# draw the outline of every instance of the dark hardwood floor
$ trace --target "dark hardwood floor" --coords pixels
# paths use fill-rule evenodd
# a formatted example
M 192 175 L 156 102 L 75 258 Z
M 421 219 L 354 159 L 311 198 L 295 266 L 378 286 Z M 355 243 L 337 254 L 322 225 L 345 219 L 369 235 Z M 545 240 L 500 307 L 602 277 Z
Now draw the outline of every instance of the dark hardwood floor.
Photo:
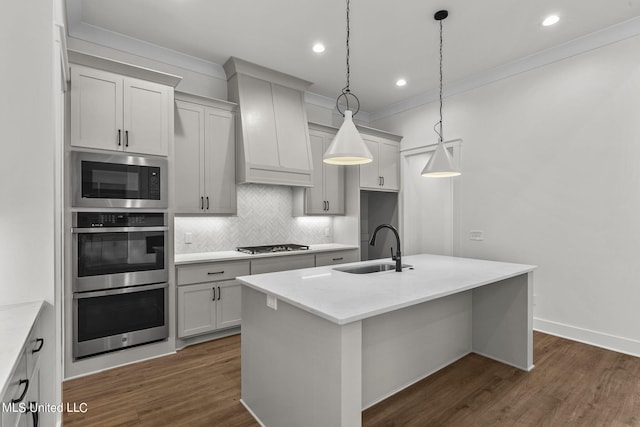
M 534 333 L 534 371 L 527 373 L 474 354 L 468 356 L 367 410 L 363 414 L 363 426 L 600 426 L 640 426 L 640 358 L 629 356 L 540 333 Z M 69 426 L 259 426 L 240 403 L 240 338 L 235 336 L 189 347 L 172 355 L 65 382 L 63 390 L 64 402 L 87 403 L 87 413 L 64 413 L 63 423 Z

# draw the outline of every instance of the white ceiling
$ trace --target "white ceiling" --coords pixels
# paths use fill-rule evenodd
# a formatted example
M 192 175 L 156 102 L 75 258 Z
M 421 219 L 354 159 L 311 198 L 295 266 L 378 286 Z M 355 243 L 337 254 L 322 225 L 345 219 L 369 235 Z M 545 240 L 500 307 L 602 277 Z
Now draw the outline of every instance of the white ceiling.
M 595 32 L 622 23 L 621 38 L 637 34 L 640 30 L 635 18 L 640 16 L 640 0 L 361 0 L 351 0 L 351 89 L 360 99 L 364 111 L 373 112 L 432 90 L 438 86 L 438 25 L 432 14 L 439 9 L 449 9 L 450 15 L 444 22 L 444 63 L 445 83 L 460 81 L 491 72 L 497 68 L 550 51 Z M 346 0 L 67 0 L 70 35 L 78 37 L 92 32 L 74 31 L 82 26 L 96 30 L 105 30 L 127 36 L 134 44 L 139 40 L 220 65 L 234 56 L 313 82 L 310 91 L 334 99 L 345 84 Z M 560 23 L 552 27 L 542 27 L 539 22 L 553 12 L 561 17 Z M 313 54 L 311 46 L 320 40 L 328 47 L 322 55 Z M 148 57 L 171 62 L 171 55 L 159 59 L 158 50 L 150 49 Z M 395 87 L 395 79 L 404 77 L 409 83 L 403 88 Z M 111 38 L 102 36 L 98 42 L 108 45 Z M 599 44 L 614 41 L 610 37 Z M 628 26 L 634 23 L 631 33 Z

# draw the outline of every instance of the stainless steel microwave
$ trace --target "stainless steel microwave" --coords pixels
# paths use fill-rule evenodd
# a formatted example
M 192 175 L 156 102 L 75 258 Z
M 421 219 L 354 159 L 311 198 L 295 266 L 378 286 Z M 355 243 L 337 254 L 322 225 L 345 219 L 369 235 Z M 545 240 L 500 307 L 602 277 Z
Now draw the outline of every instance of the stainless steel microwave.
M 119 208 L 132 208 L 163 209 L 168 208 L 167 191 L 167 160 L 162 158 L 124 155 L 81 152 L 73 151 L 71 155 L 72 169 L 72 207 Z

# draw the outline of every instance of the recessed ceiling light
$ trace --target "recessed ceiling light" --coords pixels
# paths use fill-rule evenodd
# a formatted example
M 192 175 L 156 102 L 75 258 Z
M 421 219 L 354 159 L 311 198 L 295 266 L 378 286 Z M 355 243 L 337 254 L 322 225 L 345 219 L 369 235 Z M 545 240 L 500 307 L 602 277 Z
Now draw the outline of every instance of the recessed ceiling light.
M 317 43 L 313 46 L 312 50 L 316 53 L 321 53 L 325 51 L 325 46 L 321 43 Z
M 550 15 L 543 20 L 542 25 L 546 27 L 547 26 L 551 26 L 555 24 L 560 20 L 559 16 L 555 15 Z
M 396 86 L 401 87 L 405 86 L 407 83 L 408 82 L 404 79 L 398 79 L 396 82 Z

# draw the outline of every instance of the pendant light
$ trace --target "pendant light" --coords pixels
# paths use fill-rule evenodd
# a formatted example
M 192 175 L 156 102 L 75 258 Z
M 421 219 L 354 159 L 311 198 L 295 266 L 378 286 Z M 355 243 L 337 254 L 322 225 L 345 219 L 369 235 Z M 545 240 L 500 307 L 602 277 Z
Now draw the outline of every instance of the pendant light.
M 356 115 L 359 110 L 360 104 L 358 99 L 350 90 L 350 68 L 349 64 L 350 48 L 349 44 L 350 36 L 350 22 L 349 18 L 350 6 L 350 1 L 346 0 L 346 7 L 347 26 L 346 49 L 346 85 L 342 90 L 336 101 L 336 108 L 344 116 L 344 121 L 338 132 L 324 154 L 323 159 L 324 163 L 340 165 L 356 165 L 369 163 L 373 161 L 373 156 L 360 135 L 353 122 L 352 117 Z M 344 113 L 341 109 L 340 101 L 342 100 L 346 106 Z M 355 107 L 355 111 L 351 110 L 352 106 Z M 350 106 L 350 98 L 353 100 Z
M 461 175 L 459 169 L 454 166 L 453 161 L 449 152 L 444 145 L 443 132 L 443 121 L 442 117 L 443 99 L 442 95 L 443 91 L 443 25 L 442 21 L 448 17 L 448 10 L 440 10 L 434 14 L 434 19 L 439 21 L 440 29 L 440 79 L 439 102 L 439 120 L 434 127 L 434 131 L 438 134 L 438 143 L 435 151 L 430 158 L 422 172 L 421 176 L 432 178 L 436 178 L 451 177 Z

